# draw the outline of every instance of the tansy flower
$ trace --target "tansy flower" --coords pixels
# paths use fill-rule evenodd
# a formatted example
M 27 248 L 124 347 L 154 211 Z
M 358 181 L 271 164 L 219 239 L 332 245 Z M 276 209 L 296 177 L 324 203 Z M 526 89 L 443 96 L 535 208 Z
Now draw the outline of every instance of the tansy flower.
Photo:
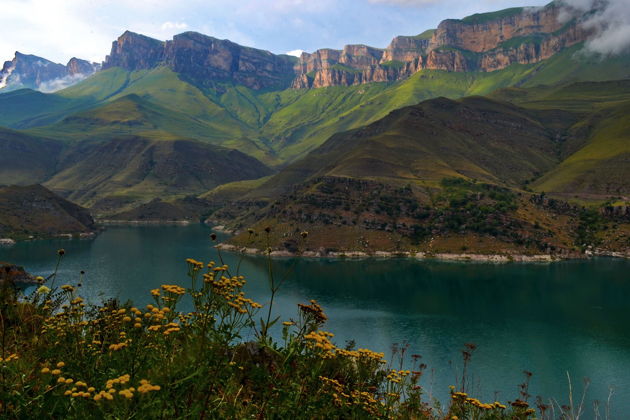
M 36 291 L 37 294 L 41 294 L 40 295 L 49 293 L 52 290 L 46 286 L 41 285 Z

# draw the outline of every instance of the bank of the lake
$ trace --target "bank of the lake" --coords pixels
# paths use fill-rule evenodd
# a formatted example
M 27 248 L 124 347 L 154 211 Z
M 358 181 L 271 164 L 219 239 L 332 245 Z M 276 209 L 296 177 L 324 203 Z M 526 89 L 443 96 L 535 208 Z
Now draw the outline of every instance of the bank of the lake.
M 627 298 L 630 294 L 630 260 L 597 258 L 587 260 L 560 261 L 552 263 L 475 264 L 412 259 L 309 259 L 281 258 L 273 261 L 275 274 L 288 279 L 279 292 L 277 312 L 283 320 L 296 316 L 296 303 L 318 299 L 331 319 L 325 329 L 334 333 L 339 346 L 352 339 L 360 346 L 389 354 L 392 343 L 410 343 L 408 354 L 419 354 L 429 367 L 423 383 L 436 397 L 445 398 L 460 366 L 460 351 L 464 343 L 472 342 L 478 345 L 471 367 L 477 395 L 491 400 L 497 390 L 501 400 L 515 398 L 525 370 L 533 372 L 530 394 L 557 398 L 560 403 L 566 402 L 568 388 L 565 374 L 570 373 L 577 393 L 581 392 L 583 377 L 590 378 L 589 400 L 606 400 L 609 386 L 614 386 L 613 418 L 621 418 L 630 411 L 630 315 Z M 19 242 L 12 247 L 0 248 L 0 259 L 24 266 L 34 275 L 47 275 L 54 267 L 57 248 L 67 250 L 59 274 L 65 283 L 79 283 L 81 269 L 86 272 L 80 294 L 96 303 L 108 298 L 131 299 L 140 305 L 152 302 L 149 291 L 162 284 L 187 284 L 185 259 L 189 257 L 204 261 L 219 259 L 207 226 L 193 224 L 189 226 L 110 226 L 93 240 L 59 239 Z M 240 272 L 248 277 L 247 294 L 263 304 L 268 298 L 266 258 L 221 252 L 224 262 L 235 268 L 240 263 Z

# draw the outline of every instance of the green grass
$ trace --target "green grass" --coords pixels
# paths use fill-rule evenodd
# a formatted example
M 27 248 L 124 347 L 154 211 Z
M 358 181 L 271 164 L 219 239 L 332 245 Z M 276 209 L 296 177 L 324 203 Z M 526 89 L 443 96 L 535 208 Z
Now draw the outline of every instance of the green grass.
M 413 37 L 413 38 L 421 40 L 427 40 L 431 39 L 436 30 L 434 29 L 429 29 L 425 31 Z
M 518 15 L 522 13 L 524 9 L 523 7 L 516 7 L 500 10 L 495 12 L 475 14 L 469 16 L 462 19 L 461 18 L 461 22 L 468 24 L 480 24 L 513 16 Z
M 440 96 L 454 99 L 471 95 L 488 95 L 497 89 L 510 88 L 497 93 L 495 97 L 538 109 L 558 108 L 574 112 L 588 112 L 595 105 L 626 100 L 624 94 L 598 91 L 596 86 L 578 98 L 571 94 L 565 97 L 560 88 L 568 81 L 620 79 L 629 76 L 630 60 L 628 55 L 603 59 L 578 54 L 579 45 L 564 51 L 543 62 L 530 65 L 514 65 L 500 71 L 456 73 L 423 70 L 402 81 L 391 83 L 375 83 L 357 86 L 275 91 L 256 91 L 227 83 L 217 85 L 212 89 L 198 87 L 185 81 L 166 67 L 134 72 L 128 72 L 115 68 L 100 72 L 72 87 L 54 94 L 45 94 L 24 90 L 0 95 L 0 123 L 28 128 L 28 135 L 59 140 L 68 144 L 89 141 L 106 141 L 121 136 L 136 135 L 152 141 L 171 141 L 179 139 L 192 139 L 218 146 L 238 149 L 273 167 L 280 168 L 295 162 L 317 148 L 335 134 L 367 125 L 384 117 L 394 110 Z M 392 62 L 384 65 L 397 66 L 401 63 Z
M 388 61 L 381 63 L 380 64 L 381 67 L 388 68 L 399 69 L 404 67 L 405 65 L 405 63 L 401 61 L 393 60 L 389 61 Z

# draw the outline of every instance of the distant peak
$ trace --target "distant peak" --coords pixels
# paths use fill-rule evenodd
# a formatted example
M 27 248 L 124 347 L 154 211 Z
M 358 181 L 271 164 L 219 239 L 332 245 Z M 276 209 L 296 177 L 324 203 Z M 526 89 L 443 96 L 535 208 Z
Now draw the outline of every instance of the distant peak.
M 141 39 L 147 41 L 149 41 L 162 44 L 164 42 L 157 39 L 128 30 L 126 30 L 118 39 L 119 41 L 127 39 Z

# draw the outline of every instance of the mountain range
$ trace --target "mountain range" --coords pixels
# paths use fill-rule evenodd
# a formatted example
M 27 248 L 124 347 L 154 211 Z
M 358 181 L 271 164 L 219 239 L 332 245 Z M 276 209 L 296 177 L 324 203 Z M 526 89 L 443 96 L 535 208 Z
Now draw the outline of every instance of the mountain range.
M 16 51 L 14 58 L 10 61 L 6 61 L 0 71 L 0 91 L 16 90 L 22 88 L 30 88 L 45 91 L 56 91 L 74 84 L 93 74 L 100 69 L 100 65 L 96 63 L 92 63 L 75 57 L 71 58 L 66 65 L 55 63 L 43 58 L 37 56 L 24 54 Z
M 113 42 L 111 52 L 100 66 L 74 59 L 66 67 L 21 54 L 3 67 L 2 79 L 6 85 L 0 97 L 0 184 L 41 184 L 105 218 L 191 218 L 207 216 L 233 227 L 279 225 L 288 239 L 303 227 L 324 233 L 334 226 L 347 240 L 342 248 L 350 249 L 366 234 L 383 248 L 420 243 L 431 236 L 478 235 L 491 232 L 501 243 L 543 249 L 568 249 L 574 245 L 582 214 L 575 206 L 614 206 L 601 214 L 621 218 L 614 231 L 622 245 L 626 239 L 625 203 L 630 200 L 629 168 L 630 54 L 594 55 L 585 49 L 596 30 L 583 23 L 588 14 L 567 16 L 559 2 L 539 8 L 516 8 L 445 21 L 418 36 L 398 36 L 384 49 L 352 44 L 340 50 L 323 49 L 297 57 L 274 54 L 190 31 L 164 42 L 127 31 Z M 54 93 L 15 88 L 15 79 L 32 88 L 61 78 L 93 72 L 89 77 Z M 474 229 L 452 221 L 467 217 L 454 209 L 458 199 L 472 206 L 469 210 L 480 218 Z M 392 199 L 396 209 L 378 200 L 365 201 L 374 194 Z M 549 223 L 550 210 L 566 224 Z M 535 226 L 547 225 L 552 237 Z M 315 242 L 332 246 L 322 237 Z

